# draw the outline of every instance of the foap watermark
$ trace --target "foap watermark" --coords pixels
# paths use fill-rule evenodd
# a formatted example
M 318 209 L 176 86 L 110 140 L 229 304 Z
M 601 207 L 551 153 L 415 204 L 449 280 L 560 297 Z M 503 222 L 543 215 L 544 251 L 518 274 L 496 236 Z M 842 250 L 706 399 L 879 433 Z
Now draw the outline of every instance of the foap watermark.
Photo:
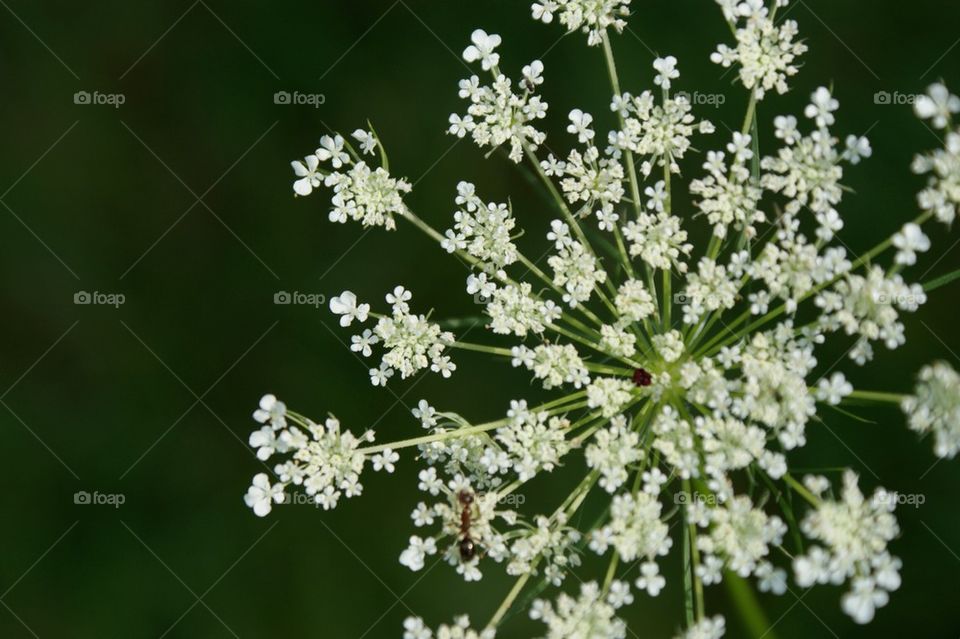
M 681 291 L 673 294 L 673 301 L 675 305 L 682 306 L 689 306 L 710 308 L 723 306 L 724 301 L 722 296 L 710 293 L 704 294 L 690 294 L 685 291 Z
M 326 295 L 319 293 L 307 293 L 296 291 L 291 292 L 285 291 L 279 291 L 274 294 L 273 300 L 275 305 L 293 305 L 312 306 L 317 309 L 326 304 Z
M 276 91 L 273 97 L 274 104 L 279 105 L 302 106 L 310 106 L 314 108 L 318 108 L 325 103 L 325 94 L 319 93 L 304 93 L 297 91 L 290 92 L 288 91 Z
M 705 93 L 697 91 L 691 92 L 682 91 L 674 94 L 675 99 L 680 100 L 685 100 L 694 106 L 710 106 L 718 108 L 726 103 L 726 95 L 722 93 Z
M 926 296 L 922 291 L 916 293 L 908 292 L 897 294 L 879 293 L 874 296 L 874 301 L 877 306 L 884 305 L 894 306 L 900 308 L 914 308 L 926 303 Z
M 874 496 L 874 500 L 884 505 L 897 507 L 908 506 L 918 508 L 925 504 L 926 500 L 925 494 L 918 493 L 914 494 L 895 492 L 890 492 L 884 491 Z
M 125 295 L 122 293 L 108 293 L 96 291 L 91 292 L 85 291 L 79 291 L 74 294 L 73 299 L 74 304 L 79 305 L 94 305 L 111 306 L 117 308 L 125 303 Z
M 503 495 L 501 495 L 495 492 L 493 493 L 497 498 L 497 504 L 500 506 L 519 507 L 526 503 L 526 496 L 522 493 L 510 493 Z M 487 493 L 480 492 L 476 494 L 480 498 L 484 497 Z
M 125 494 L 119 493 L 102 493 L 98 491 L 89 492 L 87 491 L 79 491 L 73 494 L 73 500 L 75 505 L 80 505 L 111 506 L 117 509 L 124 504 L 126 500 Z
M 72 98 L 75 105 L 110 106 L 114 108 L 118 108 L 126 102 L 126 96 L 122 93 L 105 93 L 98 91 L 89 92 L 89 91 L 82 90 L 74 93 Z
M 683 506 L 696 504 L 713 507 L 718 505 L 720 501 L 716 495 L 703 493 L 694 491 L 690 493 L 682 492 L 678 492 L 674 494 L 674 504 Z
M 879 105 L 895 105 L 899 106 L 915 104 L 921 94 L 910 94 L 897 91 L 892 92 L 884 91 L 879 91 L 874 94 L 874 104 Z

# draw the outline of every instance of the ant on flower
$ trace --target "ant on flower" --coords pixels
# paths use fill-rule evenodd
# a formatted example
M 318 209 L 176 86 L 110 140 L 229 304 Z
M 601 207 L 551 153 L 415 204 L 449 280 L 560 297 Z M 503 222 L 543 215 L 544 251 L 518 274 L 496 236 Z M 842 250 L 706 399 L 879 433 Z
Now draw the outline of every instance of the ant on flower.
M 471 561 L 477 554 L 478 546 L 471 537 L 470 530 L 473 520 L 473 508 L 475 499 L 475 495 L 471 492 L 467 490 L 462 490 L 458 495 L 458 501 L 462 509 L 460 515 L 460 534 L 461 538 L 458 545 L 460 557 L 462 561 L 467 562 Z

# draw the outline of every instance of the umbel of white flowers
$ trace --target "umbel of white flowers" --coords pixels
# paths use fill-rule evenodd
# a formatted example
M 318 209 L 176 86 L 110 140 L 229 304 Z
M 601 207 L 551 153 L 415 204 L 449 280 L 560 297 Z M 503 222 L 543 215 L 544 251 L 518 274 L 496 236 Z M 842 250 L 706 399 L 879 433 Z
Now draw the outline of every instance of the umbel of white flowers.
M 469 268 L 465 292 L 481 303 L 497 346 L 454 334 L 471 323 L 437 321 L 430 312 L 414 310 L 412 293 L 404 286 L 388 286 L 384 309 L 348 290 L 330 300 L 330 310 L 352 334 L 350 350 L 371 361 L 368 378 L 377 387 L 431 372 L 454 380 L 454 356 L 465 351 L 491 357 L 531 376 L 547 393 L 547 399 L 502 398 L 503 411 L 478 422 L 422 399 L 411 412 L 424 432 L 380 445 L 371 430 L 355 436 L 331 416 L 320 423 L 291 411 L 271 394 L 262 398 L 250 442 L 266 471 L 256 475 L 244 500 L 261 517 L 300 490 L 325 510 L 362 493 L 364 470 L 393 472 L 403 450 L 415 453 L 422 500 L 414 506 L 401 563 L 415 572 L 442 560 L 469 582 L 498 567 L 517 580 L 485 625 L 474 628 L 465 615 L 435 629 L 418 617 L 404 621 L 403 639 L 493 638 L 523 593 L 554 586 L 562 591 L 531 603 L 528 612 L 549 639 L 621 639 L 629 632 L 621 613 L 639 596 L 657 597 L 667 584 L 659 562 L 671 553 L 684 553 L 686 616 L 677 622 L 685 639 L 719 639 L 727 629 L 724 618 L 707 612 L 706 589 L 733 575 L 752 580 L 760 591 L 783 595 L 791 578 L 799 586 L 842 585 L 841 608 L 857 623 L 869 622 L 899 586 L 901 562 L 888 547 L 901 532 L 894 515 L 896 495 L 878 487 L 867 497 L 855 472 L 792 474 L 790 454 L 821 433 L 814 427 L 823 412 L 870 402 L 902 407 L 911 428 L 932 437 L 937 456 L 952 457 L 960 450 L 960 377 L 944 362 L 923 368 L 913 394 L 856 389 L 843 371 L 824 372 L 817 355 L 827 341 L 844 344 L 854 365 L 867 365 L 878 345 L 895 350 L 907 340 L 904 319 L 951 276 L 921 286 L 903 275 L 930 248 L 929 225 L 953 222 L 960 199 L 960 134 L 954 122 L 960 100 L 939 84 L 916 102 L 916 113 L 944 133 L 944 147 L 916 158 L 912 169 L 929 181 L 918 196 L 919 212 L 863 256 L 849 255 L 841 240 L 845 171 L 873 154 L 866 137 L 835 134 L 840 102 L 830 90 L 812 84 L 803 114 L 773 117 L 774 139 L 759 139 L 758 104 L 776 110 L 776 97 L 791 88 L 805 52 L 796 21 L 775 19 L 788 0 L 716 0 L 735 41 L 719 45 L 711 60 L 736 70 L 748 102 L 741 129 L 718 139 L 715 125 L 695 115 L 674 56 L 655 59 L 650 86 L 630 93 L 621 88 L 610 35 L 626 29 L 630 0 L 545 0 L 532 4 L 533 19 L 584 34 L 607 68 L 615 127 L 602 136 L 592 114 L 569 104 L 566 153 L 545 155 L 545 65 L 534 59 L 513 79 L 501 69 L 500 36 L 476 29 L 462 57 L 482 70 L 458 85 L 466 109 L 447 118 L 448 131 L 531 171 L 554 207 L 550 219 L 486 196 L 467 176 L 455 186 L 452 220 L 439 230 L 416 214 L 405 199 L 412 185 L 391 173 L 386 149 L 372 127 L 323 136 L 316 152 L 293 164 L 295 194 L 305 197 L 322 186 L 332 192 L 328 219 L 394 230 L 403 219 Z M 583 471 L 577 487 L 551 504 L 522 504 L 520 489 L 563 465 Z M 587 551 L 609 558 L 606 572 L 570 590 L 566 579 Z M 523 246 L 522 230 L 541 232 L 553 247 L 542 269 Z M 586 499 L 606 501 L 603 517 L 591 526 L 575 524 Z M 693 246 L 685 229 L 697 222 L 711 230 L 706 246 Z M 699 156 L 702 172 L 685 182 L 679 167 Z M 695 210 L 674 207 L 675 196 L 687 192 Z M 453 389 L 439 403 L 453 404 Z

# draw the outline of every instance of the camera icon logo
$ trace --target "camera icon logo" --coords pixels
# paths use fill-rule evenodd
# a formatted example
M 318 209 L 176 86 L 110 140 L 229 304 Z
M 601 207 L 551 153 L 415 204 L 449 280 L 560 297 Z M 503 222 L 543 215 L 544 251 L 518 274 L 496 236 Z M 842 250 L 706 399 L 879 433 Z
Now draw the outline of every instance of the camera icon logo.
M 274 304 L 281 305 L 289 305 L 292 301 L 292 297 L 290 293 L 286 291 L 279 291 L 274 294 Z
M 78 491 L 73 495 L 74 504 L 79 505 L 89 505 L 91 502 L 91 496 L 89 492 L 85 491 Z
M 291 94 L 286 91 L 279 91 L 274 93 L 273 100 L 274 98 L 274 104 L 281 105 L 287 105 L 291 104 Z
M 87 91 L 79 91 L 73 94 L 73 98 L 74 104 L 81 105 L 87 105 L 91 103 L 91 94 Z
M 892 103 L 892 97 L 890 93 L 886 91 L 880 91 L 874 94 L 874 103 L 878 105 L 888 105 Z
M 674 304 L 679 305 L 687 305 L 690 301 L 690 297 L 684 292 L 674 293 L 673 298 Z
M 474 303 L 480 305 L 486 305 L 490 303 L 492 299 L 491 297 L 481 292 L 478 292 L 473 295 Z
M 79 291 L 74 294 L 73 298 L 74 304 L 81 305 L 88 305 L 92 303 L 92 298 L 91 294 L 85 291 Z

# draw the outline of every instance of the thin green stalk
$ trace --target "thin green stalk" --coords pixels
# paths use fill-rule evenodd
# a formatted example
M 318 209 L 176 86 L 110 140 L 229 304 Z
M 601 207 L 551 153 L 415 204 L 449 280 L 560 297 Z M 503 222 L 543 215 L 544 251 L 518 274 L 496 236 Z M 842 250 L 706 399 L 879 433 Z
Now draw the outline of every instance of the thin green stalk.
M 902 394 L 883 392 L 854 390 L 846 399 L 863 400 L 900 404 L 906 396 Z
M 777 639 L 772 630 L 771 625 L 761 606 L 756 594 L 747 581 L 732 572 L 726 571 L 723 581 L 729 594 L 736 606 L 750 635 L 754 639 Z

